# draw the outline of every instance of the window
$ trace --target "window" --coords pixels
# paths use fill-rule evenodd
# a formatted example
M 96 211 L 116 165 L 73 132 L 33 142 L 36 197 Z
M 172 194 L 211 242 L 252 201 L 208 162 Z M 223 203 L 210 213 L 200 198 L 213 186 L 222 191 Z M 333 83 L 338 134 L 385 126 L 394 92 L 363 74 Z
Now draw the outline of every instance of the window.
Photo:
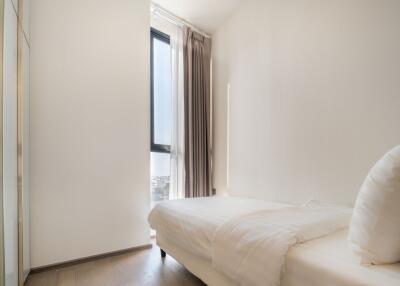
M 171 137 L 171 122 L 172 118 L 171 109 L 172 104 L 171 99 L 171 57 L 170 40 L 169 36 L 152 28 L 151 33 L 151 151 L 153 152 L 170 153 Z
M 167 35 L 155 29 L 151 29 L 151 114 L 151 140 L 150 144 L 151 150 L 151 191 L 152 205 L 158 202 L 169 198 L 170 172 L 171 127 L 172 125 L 172 98 L 171 57 L 170 37 Z

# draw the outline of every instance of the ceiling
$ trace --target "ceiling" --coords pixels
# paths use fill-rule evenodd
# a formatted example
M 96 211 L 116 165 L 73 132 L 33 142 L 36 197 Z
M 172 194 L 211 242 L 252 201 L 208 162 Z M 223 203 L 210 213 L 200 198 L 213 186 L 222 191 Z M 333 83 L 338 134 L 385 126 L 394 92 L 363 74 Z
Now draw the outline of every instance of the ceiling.
M 238 5 L 241 0 L 154 0 L 152 1 L 179 17 L 189 22 L 198 28 L 210 34 L 216 31 L 216 30 L 233 11 Z

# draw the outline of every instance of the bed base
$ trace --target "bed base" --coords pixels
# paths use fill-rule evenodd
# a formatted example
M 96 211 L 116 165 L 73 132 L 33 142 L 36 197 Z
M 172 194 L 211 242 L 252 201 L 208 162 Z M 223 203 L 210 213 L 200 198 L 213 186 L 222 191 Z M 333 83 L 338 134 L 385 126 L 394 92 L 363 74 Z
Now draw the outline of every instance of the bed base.
M 163 235 L 161 231 L 157 231 L 156 236 L 156 244 L 160 247 L 160 251 L 162 259 L 164 258 L 166 254 L 172 257 L 182 265 L 190 272 L 201 280 L 209 286 L 236 286 L 239 285 L 223 274 L 214 269 L 212 265 L 211 260 L 192 254 L 176 244 L 173 240 L 166 238 L 169 236 Z

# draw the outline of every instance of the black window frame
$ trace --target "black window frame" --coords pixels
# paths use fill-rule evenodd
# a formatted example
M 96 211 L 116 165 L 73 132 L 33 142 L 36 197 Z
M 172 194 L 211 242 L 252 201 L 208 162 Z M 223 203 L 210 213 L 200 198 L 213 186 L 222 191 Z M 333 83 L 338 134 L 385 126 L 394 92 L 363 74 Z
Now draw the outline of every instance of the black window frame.
M 151 112 L 150 110 L 151 124 L 151 143 L 150 141 L 151 148 L 151 152 L 164 153 L 170 153 L 170 149 L 171 149 L 170 145 L 156 144 L 154 140 L 154 39 L 156 39 L 166 43 L 170 46 L 170 36 L 158 30 L 151 28 L 150 35 L 150 67 L 151 65 L 150 72 L 150 98 Z

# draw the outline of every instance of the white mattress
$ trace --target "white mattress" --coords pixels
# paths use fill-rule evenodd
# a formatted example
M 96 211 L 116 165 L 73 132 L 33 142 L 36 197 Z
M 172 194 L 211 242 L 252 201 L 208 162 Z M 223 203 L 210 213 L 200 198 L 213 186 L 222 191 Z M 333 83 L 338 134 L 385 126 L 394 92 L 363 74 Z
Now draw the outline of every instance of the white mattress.
M 347 230 L 335 233 L 326 237 L 310 241 L 306 243 L 297 245 L 290 250 L 287 256 L 286 267 L 283 277 L 282 285 L 287 286 L 358 285 L 383 285 L 387 286 L 400 285 L 400 264 L 377 266 L 363 266 L 359 264 L 356 258 L 348 248 L 347 243 Z M 193 254 L 193 261 L 201 257 L 202 264 L 209 262 L 211 268 L 211 256 L 213 235 L 217 227 L 227 220 L 248 212 L 265 208 L 278 207 L 282 205 L 263 201 L 235 198 L 205 198 L 201 199 L 168 202 L 157 207 L 157 211 L 151 214 L 149 220 L 152 226 L 157 232 L 157 236 L 161 236 L 186 252 Z M 188 269 L 197 274 L 196 269 Z M 209 282 L 210 285 L 220 285 L 213 283 Z M 186 261 L 181 261 L 184 265 Z

